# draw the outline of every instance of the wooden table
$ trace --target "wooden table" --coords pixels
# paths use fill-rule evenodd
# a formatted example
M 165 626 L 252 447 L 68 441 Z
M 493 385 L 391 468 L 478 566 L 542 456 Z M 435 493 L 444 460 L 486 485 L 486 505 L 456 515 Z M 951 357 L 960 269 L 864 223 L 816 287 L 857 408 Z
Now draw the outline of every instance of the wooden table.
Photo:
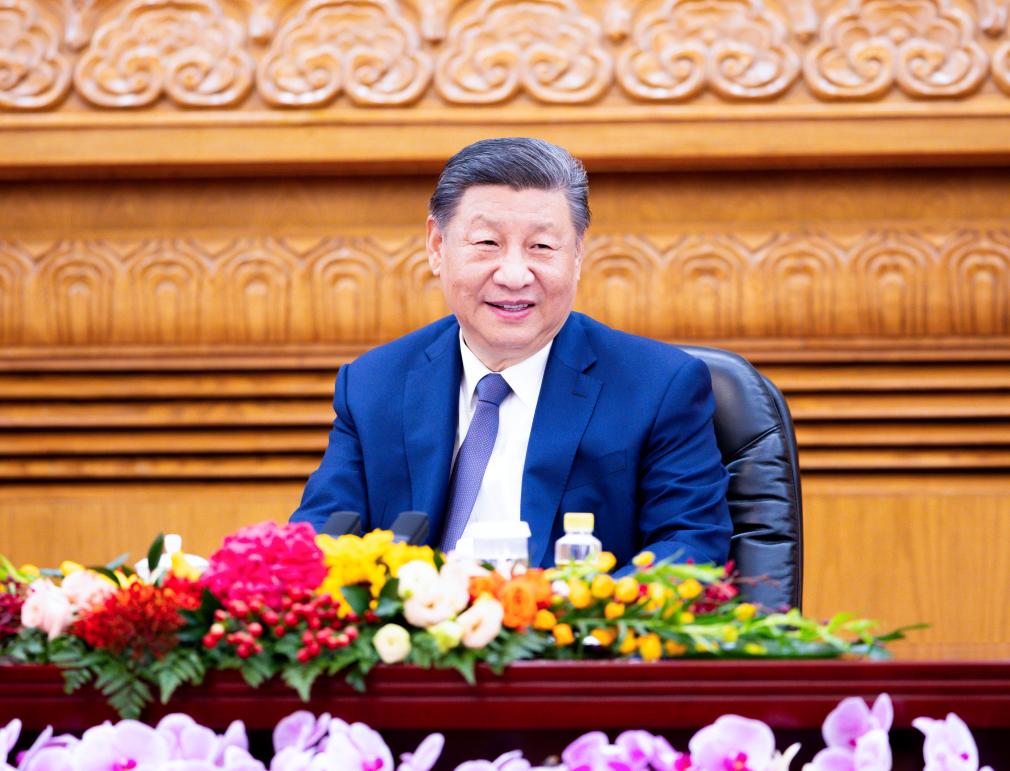
M 919 715 L 939 718 L 956 711 L 977 734 L 982 760 L 997 769 L 1010 768 L 1010 662 L 862 662 L 687 661 L 654 663 L 600 662 L 526 662 L 515 665 L 502 678 L 480 670 L 476 687 L 469 686 L 455 673 L 401 666 L 377 668 L 370 677 L 368 693 L 360 694 L 336 680 L 319 680 L 307 705 L 280 682 L 250 690 L 235 673 L 214 673 L 202 687 L 181 690 L 167 707 L 157 704 L 144 717 L 151 721 L 170 711 L 185 711 L 203 724 L 222 729 L 233 719 L 243 719 L 250 731 L 267 731 L 282 717 L 300 708 L 368 723 L 390 737 L 395 749 L 407 749 L 424 731 L 439 730 L 449 737 L 449 752 L 455 757 L 491 757 L 497 751 L 522 746 L 532 758 L 560 750 L 568 739 L 590 729 L 604 729 L 613 735 L 626 728 L 645 728 L 666 734 L 680 749 L 694 730 L 729 712 L 760 719 L 774 727 L 781 748 L 794 739 L 803 740 L 805 757 L 822 747 L 818 729 L 826 714 L 846 695 L 871 699 L 887 691 L 895 704 L 895 768 L 921 768 L 921 738 L 909 725 Z M 94 690 L 65 696 L 59 672 L 49 667 L 0 666 L 0 724 L 19 716 L 30 731 L 52 724 L 60 730 L 78 730 L 115 716 Z

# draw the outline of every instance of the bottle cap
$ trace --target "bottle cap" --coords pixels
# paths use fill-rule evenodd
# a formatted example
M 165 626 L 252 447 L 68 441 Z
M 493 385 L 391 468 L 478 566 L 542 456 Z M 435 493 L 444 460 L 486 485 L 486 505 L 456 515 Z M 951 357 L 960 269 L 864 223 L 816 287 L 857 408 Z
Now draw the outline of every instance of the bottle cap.
M 564 514 L 564 529 L 566 532 L 577 531 L 593 532 L 594 528 L 594 516 L 592 513 L 576 512 L 569 512 Z

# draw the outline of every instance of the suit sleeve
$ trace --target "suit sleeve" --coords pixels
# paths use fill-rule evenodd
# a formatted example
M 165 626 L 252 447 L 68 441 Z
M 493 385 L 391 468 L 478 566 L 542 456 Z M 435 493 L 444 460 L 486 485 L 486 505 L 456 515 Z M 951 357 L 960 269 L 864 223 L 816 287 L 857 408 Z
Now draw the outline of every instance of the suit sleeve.
M 659 558 L 669 557 L 681 562 L 691 559 L 695 562 L 724 564 L 728 558 L 732 526 L 726 500 L 728 478 L 716 443 L 713 419 L 715 404 L 709 371 L 703 362 L 691 357 L 677 372 L 670 383 L 661 403 L 640 468 L 639 493 L 639 520 L 640 542 Z
M 354 511 L 362 514 L 362 525 L 366 531 L 370 529 L 368 521 L 368 505 L 361 443 L 349 405 L 348 391 L 352 365 L 348 364 L 340 368 L 336 381 L 333 405 L 335 416 L 326 451 L 318 468 L 309 478 L 305 487 L 300 505 L 290 518 L 291 522 L 308 522 L 318 531 L 334 511 Z

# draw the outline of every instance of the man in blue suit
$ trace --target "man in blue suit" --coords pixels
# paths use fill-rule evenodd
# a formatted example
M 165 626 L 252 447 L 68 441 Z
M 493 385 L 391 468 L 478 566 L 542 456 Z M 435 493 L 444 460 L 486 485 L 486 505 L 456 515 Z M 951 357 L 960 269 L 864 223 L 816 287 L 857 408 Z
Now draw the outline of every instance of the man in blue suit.
M 429 512 L 432 543 L 446 549 L 465 548 L 474 522 L 524 520 L 531 527 L 530 564 L 553 565 L 553 543 L 561 536 L 564 511 L 594 512 L 597 536 L 623 565 L 642 549 L 680 560 L 725 563 L 732 529 L 725 498 L 727 480 L 711 425 L 714 403 L 707 366 L 672 346 L 617 331 L 572 310 L 582 262 L 584 234 L 589 223 L 587 178 L 581 164 L 563 149 L 534 138 L 477 141 L 448 161 L 431 200 L 426 239 L 430 268 L 440 279 L 452 315 L 365 354 L 338 372 L 334 401 L 336 417 L 324 458 L 309 480 L 293 521 L 308 521 L 318 528 L 338 509 L 362 512 L 366 529 L 388 527 L 401 510 Z

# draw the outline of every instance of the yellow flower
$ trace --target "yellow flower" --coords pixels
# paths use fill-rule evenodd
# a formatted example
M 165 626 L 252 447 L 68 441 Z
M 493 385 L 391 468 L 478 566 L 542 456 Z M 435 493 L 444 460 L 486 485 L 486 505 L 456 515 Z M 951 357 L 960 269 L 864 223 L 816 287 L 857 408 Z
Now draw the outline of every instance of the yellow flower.
M 604 646 L 610 646 L 615 641 L 617 632 L 614 628 L 598 628 L 593 630 L 591 635 Z
M 568 583 L 569 593 L 569 600 L 572 606 L 578 609 L 583 609 L 589 606 L 592 601 L 592 595 L 589 588 L 584 581 L 573 579 Z
M 698 652 L 711 652 L 714 650 L 714 646 L 710 642 L 703 640 L 699 640 L 695 642 L 695 650 Z
M 684 599 L 690 600 L 698 596 L 703 590 L 702 586 L 695 578 L 689 578 L 678 585 L 677 590 L 679 595 Z
M 200 578 L 200 571 L 189 562 L 181 552 L 177 552 L 171 555 L 171 572 L 180 578 L 188 580 L 195 581 Z
M 637 580 L 630 576 L 626 576 L 617 581 L 614 594 L 616 599 L 622 602 L 627 603 L 633 602 L 637 600 L 639 596 L 639 585 Z
M 734 608 L 734 615 L 737 620 L 744 622 L 751 620 L 756 615 L 756 606 L 750 603 L 743 603 Z
M 598 570 L 606 573 L 611 571 L 616 565 L 616 558 L 612 552 L 603 551 L 598 554 L 594 561 L 593 566 Z
M 25 576 L 30 578 L 39 577 L 41 574 L 39 567 L 33 564 L 24 564 L 18 568 L 18 572 Z
M 653 612 L 657 611 L 663 606 L 667 599 L 667 589 L 660 582 L 653 582 L 647 585 L 647 594 L 649 601 L 646 606 L 646 610 Z
M 412 546 L 406 543 L 390 543 L 381 557 L 383 563 L 387 566 L 391 577 L 397 577 L 400 569 L 403 565 L 413 561 L 424 561 L 434 566 L 434 553 L 430 546 Z
M 655 555 L 649 551 L 643 551 L 634 557 L 632 560 L 633 565 L 642 568 L 648 568 L 655 562 Z
M 562 647 L 570 645 L 574 642 L 574 636 L 571 627 L 567 624 L 557 624 L 552 631 L 556 644 Z
M 634 631 L 629 629 L 621 642 L 619 649 L 619 653 L 623 655 L 629 655 L 635 652 L 637 645 L 637 639 Z
M 642 659 L 649 662 L 659 660 L 662 656 L 662 643 L 658 635 L 654 633 L 649 633 L 640 638 L 638 646 L 638 651 Z
M 551 611 L 544 609 L 537 610 L 533 623 L 533 627 L 538 630 L 545 631 L 551 631 L 557 624 L 557 618 Z
M 672 640 L 667 640 L 664 645 L 664 650 L 667 656 L 672 657 L 676 657 L 681 656 L 687 652 L 687 646 Z
M 604 610 L 605 619 L 612 620 L 622 617 L 625 611 L 625 607 L 622 603 L 614 602 L 608 602 Z
M 728 643 L 733 643 L 737 641 L 739 634 L 736 628 L 727 625 L 723 632 L 723 640 Z
M 694 614 L 688 611 L 683 611 L 685 612 L 681 612 L 678 619 L 681 624 L 690 624 L 694 623 L 695 619 Z
M 756 643 L 747 643 L 744 647 L 744 652 L 750 655 L 758 656 L 766 654 L 766 649 L 762 646 Z
M 67 576 L 71 574 L 85 569 L 84 566 L 79 563 L 67 560 L 60 563 L 59 569 L 63 576 Z
M 606 599 L 612 596 L 614 591 L 615 583 L 614 579 L 609 575 L 606 574 L 596 575 L 592 582 L 591 589 L 592 596 L 598 599 Z
M 544 570 L 543 576 L 545 580 L 552 582 L 560 577 L 561 573 L 558 569 L 554 568 L 549 568 Z

